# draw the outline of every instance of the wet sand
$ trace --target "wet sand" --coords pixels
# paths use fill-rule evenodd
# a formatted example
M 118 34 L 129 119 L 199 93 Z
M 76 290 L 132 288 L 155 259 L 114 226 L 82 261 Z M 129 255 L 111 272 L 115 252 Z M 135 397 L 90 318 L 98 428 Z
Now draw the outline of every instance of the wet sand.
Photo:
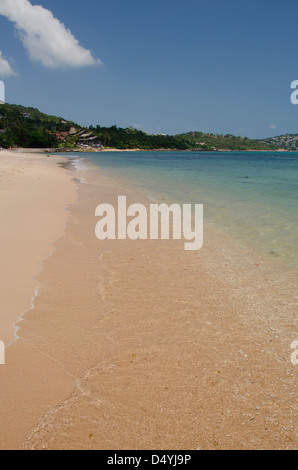
M 118 181 L 95 171 L 76 172 L 60 168 L 61 173 L 77 179 L 84 178 L 85 184 L 78 184 L 79 198 L 69 209 L 69 221 L 65 233 L 55 244 L 55 252 L 44 261 L 44 269 L 39 275 L 40 290 L 33 309 L 25 315 L 19 334 L 20 340 L 10 348 L 6 368 L 0 368 L 1 391 L 4 399 L 0 417 L 1 423 L 6 422 L 0 433 L 0 448 L 46 449 L 297 449 L 297 368 L 290 363 L 290 345 L 297 335 L 297 274 L 251 251 L 219 233 L 205 229 L 205 247 L 199 252 L 185 252 L 181 241 L 97 241 L 94 232 L 96 221 L 94 214 L 97 205 L 106 201 L 116 205 L 118 195 L 127 195 L 128 202 L 149 203 L 143 194 L 138 194 Z

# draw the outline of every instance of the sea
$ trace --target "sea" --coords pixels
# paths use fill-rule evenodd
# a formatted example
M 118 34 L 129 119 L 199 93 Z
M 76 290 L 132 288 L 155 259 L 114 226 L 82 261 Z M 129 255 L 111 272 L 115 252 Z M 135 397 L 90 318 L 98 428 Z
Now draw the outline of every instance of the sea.
M 217 230 L 221 230 L 243 243 L 286 263 L 288 267 L 298 268 L 298 153 L 274 152 L 170 152 L 166 151 L 146 152 L 104 152 L 65 154 L 73 157 L 78 164 L 86 166 L 95 164 L 104 174 L 118 178 L 135 189 L 145 192 L 149 201 L 186 204 L 204 204 L 204 219 L 208 226 Z

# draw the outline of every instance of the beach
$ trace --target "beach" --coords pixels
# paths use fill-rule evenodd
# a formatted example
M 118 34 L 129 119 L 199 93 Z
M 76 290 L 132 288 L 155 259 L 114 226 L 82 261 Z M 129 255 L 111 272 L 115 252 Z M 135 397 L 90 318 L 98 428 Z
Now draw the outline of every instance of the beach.
M 0 366 L 1 398 L 0 423 L 0 449 L 186 449 L 295 449 L 297 445 L 297 367 L 290 362 L 291 349 L 297 330 L 297 273 L 212 227 L 205 226 L 205 247 L 198 252 L 184 252 L 182 240 L 146 241 L 118 240 L 100 241 L 95 238 L 95 207 L 104 202 L 117 206 L 118 195 L 126 195 L 129 203 L 149 204 L 146 194 L 124 180 L 93 167 L 87 168 L 60 156 L 0 152 L 0 184 L 1 244 L 6 247 L 1 254 L 0 338 L 6 345 L 13 343 L 6 351 L 6 366 Z
M 65 208 L 77 198 L 76 186 L 72 179 L 59 168 L 58 163 L 65 160 L 60 157 L 46 157 L 46 155 L 1 151 L 0 156 L 0 213 L 1 219 L 0 234 L 1 244 L 0 281 L 0 337 L 6 346 L 13 344 L 6 349 L 6 365 L 0 367 L 1 394 L 1 427 L 0 444 L 1 448 L 18 448 L 22 437 L 38 417 L 41 410 L 46 411 L 49 404 L 53 404 L 71 389 L 71 382 L 65 381 L 66 388 L 61 390 L 59 386 L 64 385 L 62 374 L 56 366 L 32 345 L 21 338 L 17 342 L 23 314 L 34 306 L 34 300 L 40 286 L 38 278 L 43 269 L 43 261 L 53 253 L 54 243 L 64 232 L 67 223 L 68 215 Z M 62 380 L 60 384 L 49 387 L 48 374 L 50 370 Z

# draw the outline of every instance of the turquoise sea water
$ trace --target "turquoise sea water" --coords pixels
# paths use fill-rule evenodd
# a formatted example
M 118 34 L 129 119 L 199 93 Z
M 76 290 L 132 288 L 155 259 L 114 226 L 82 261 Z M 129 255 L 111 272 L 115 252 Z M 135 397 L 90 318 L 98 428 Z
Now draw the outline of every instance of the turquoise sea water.
M 79 156 L 101 167 L 102 171 L 127 181 L 134 187 L 146 192 L 148 198 L 157 201 L 185 203 L 204 203 L 205 220 L 211 225 L 221 228 L 243 242 L 275 257 L 279 257 L 290 266 L 298 268 L 298 153 L 254 153 L 250 152 L 228 153 L 164 152 L 107 152 L 103 153 L 78 154 Z

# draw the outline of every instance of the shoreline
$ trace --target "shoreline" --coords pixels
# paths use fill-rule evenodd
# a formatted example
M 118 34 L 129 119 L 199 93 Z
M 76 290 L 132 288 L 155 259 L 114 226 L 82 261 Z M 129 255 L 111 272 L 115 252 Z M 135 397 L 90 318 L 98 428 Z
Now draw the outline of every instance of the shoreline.
M 29 284 L 25 287 L 23 295 L 24 300 L 23 305 L 29 309 L 24 308 L 23 312 L 30 310 L 39 286 L 35 279 L 43 269 L 44 260 L 52 255 L 55 243 L 64 233 L 68 217 L 66 208 L 76 200 L 76 186 L 69 175 L 63 174 L 59 169 L 59 164 L 66 160 L 62 157 L 51 157 L 47 160 L 45 155 L 37 153 L 27 153 L 1 152 L 0 157 L 0 211 L 2 222 L 1 239 L 9 253 L 9 258 L 2 260 L 2 270 L 1 274 L 2 286 L 2 303 L 5 291 L 19 290 L 21 286 L 15 285 L 16 279 L 15 272 L 19 273 L 19 280 L 22 285 L 30 278 L 32 295 L 28 303 L 25 292 L 29 288 Z M 0 327 L 2 338 L 8 346 L 12 343 L 6 339 L 11 335 L 2 332 L 7 330 L 1 323 Z M 22 319 L 23 313 L 14 319 L 13 325 Z M 2 312 L 6 307 L 2 304 L 0 308 Z M 25 273 L 20 273 L 23 266 Z M 6 272 L 9 265 L 9 274 Z
M 81 169 L 66 163 L 63 170 L 56 165 L 63 176 L 76 181 L 79 196 L 69 208 L 68 222 L 64 234 L 55 242 L 53 255 L 45 259 L 44 270 L 36 277 L 41 287 L 33 310 L 26 314 L 21 325 L 20 340 L 9 349 L 9 368 L 0 369 L 3 404 L 0 418 L 5 430 L 0 436 L 0 448 L 45 449 L 198 449 L 295 448 L 295 371 L 289 360 L 289 347 L 295 332 L 295 296 L 297 281 L 292 273 L 285 272 L 273 264 L 268 266 L 253 250 L 245 251 L 229 238 L 208 230 L 206 245 L 200 253 L 185 253 L 179 241 L 157 242 L 108 241 L 101 244 L 94 236 L 94 208 L 102 201 L 114 204 L 120 192 L 127 195 L 129 201 L 149 203 L 145 196 L 117 179 L 105 175 L 97 168 Z
M 44 267 L 45 260 L 53 254 L 56 241 L 64 234 L 68 219 L 67 207 L 75 201 L 77 196 L 76 186 L 71 176 L 61 170 L 58 165 L 65 158 L 55 156 L 48 159 L 44 154 L 8 152 L 2 151 L 0 155 L 0 210 L 1 218 L 0 239 L 4 249 L 1 254 L 0 275 L 1 282 L 0 309 L 0 337 L 6 346 L 6 364 L 0 367 L 1 393 L 2 403 L 0 418 L 2 430 L 0 436 L 0 448 L 19 448 L 23 433 L 29 430 L 40 412 L 44 410 L 62 396 L 69 390 L 69 385 L 59 370 L 29 344 L 25 342 L 22 336 L 22 324 L 27 316 L 35 307 L 35 302 L 41 287 L 38 278 Z M 46 370 L 54 371 L 61 380 L 62 389 L 47 392 Z M 22 390 L 18 390 L 21 385 Z
M 109 152 L 175 152 L 210 153 L 273 153 L 298 153 L 298 150 L 277 149 L 273 150 L 255 150 L 251 149 L 247 150 L 226 150 L 222 149 L 212 150 L 188 149 L 183 150 L 177 149 L 128 149 L 106 148 L 102 150 L 98 150 L 91 148 L 52 148 L 28 149 L 24 148 L 14 149 L 8 152 L 17 153 L 29 153 L 27 154 L 37 153 L 41 154 L 46 153 L 88 153 L 92 152 L 96 153 Z

